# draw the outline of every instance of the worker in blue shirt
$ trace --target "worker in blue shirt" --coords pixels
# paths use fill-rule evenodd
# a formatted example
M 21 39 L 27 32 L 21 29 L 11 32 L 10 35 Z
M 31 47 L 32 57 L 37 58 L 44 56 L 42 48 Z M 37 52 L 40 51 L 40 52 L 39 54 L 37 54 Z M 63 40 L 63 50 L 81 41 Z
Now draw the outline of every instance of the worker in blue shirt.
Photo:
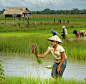
M 54 35 L 57 35 L 58 37 L 58 33 L 55 31 L 53 31 L 53 29 L 51 31 L 54 37 Z

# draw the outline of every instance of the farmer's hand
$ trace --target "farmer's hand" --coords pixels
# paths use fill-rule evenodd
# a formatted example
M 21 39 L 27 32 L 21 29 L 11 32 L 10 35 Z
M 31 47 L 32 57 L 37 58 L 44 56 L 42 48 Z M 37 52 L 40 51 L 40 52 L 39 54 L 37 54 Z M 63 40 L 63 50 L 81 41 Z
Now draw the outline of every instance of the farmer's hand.
M 60 71 L 61 74 L 61 70 L 62 71 L 60 67 L 58 65 L 57 69 L 58 75 Z
M 38 58 L 41 56 L 39 55 L 35 56 Z

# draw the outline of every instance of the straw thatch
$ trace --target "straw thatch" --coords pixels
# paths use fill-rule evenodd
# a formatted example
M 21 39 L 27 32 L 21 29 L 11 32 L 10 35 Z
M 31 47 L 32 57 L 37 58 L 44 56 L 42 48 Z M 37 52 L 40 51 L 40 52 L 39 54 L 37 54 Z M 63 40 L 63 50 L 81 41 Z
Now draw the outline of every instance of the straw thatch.
M 4 12 L 3 14 L 6 15 L 21 15 L 21 17 L 25 15 L 24 14 L 28 13 L 31 14 L 31 13 L 28 9 L 24 7 L 25 8 L 7 8 Z

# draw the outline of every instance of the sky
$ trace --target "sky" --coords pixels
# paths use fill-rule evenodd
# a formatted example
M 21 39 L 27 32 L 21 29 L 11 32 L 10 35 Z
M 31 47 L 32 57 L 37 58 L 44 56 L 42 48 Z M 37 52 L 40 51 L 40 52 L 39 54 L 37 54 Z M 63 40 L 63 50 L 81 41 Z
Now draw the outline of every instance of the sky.
M 28 8 L 29 11 L 41 11 L 47 8 L 49 8 L 51 10 L 71 10 L 75 8 L 80 9 L 78 10 L 86 9 L 86 0 L 0 0 L 0 10 L 6 9 L 12 7 L 24 7 Z

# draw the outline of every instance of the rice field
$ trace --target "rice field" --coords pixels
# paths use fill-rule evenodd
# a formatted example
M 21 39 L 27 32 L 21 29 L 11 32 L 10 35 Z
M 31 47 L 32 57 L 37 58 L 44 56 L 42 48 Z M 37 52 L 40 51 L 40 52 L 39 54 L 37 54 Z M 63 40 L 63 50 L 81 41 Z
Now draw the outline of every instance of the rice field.
M 32 30 L 26 31 L 26 32 L 22 30 L 22 32 L 20 31 L 15 32 L 17 31 L 14 32 L 8 32 L 10 31 L 6 32 L 2 32 L 0 33 L 0 37 L 9 37 L 14 36 L 21 37 L 25 36 L 26 37 L 34 35 L 37 36 L 50 36 L 48 37 L 52 36 L 52 34 L 50 30 L 52 29 L 58 32 L 59 35 L 57 35 L 61 38 L 62 38 L 61 35 L 63 33 L 59 33 L 62 32 L 62 28 L 47 28 L 49 29 L 45 29 L 41 30 L 40 29 L 36 30 Z M 86 30 L 86 28 L 67 28 L 68 33 L 67 37 L 68 39 L 71 38 L 75 38 L 75 34 L 73 34 L 73 30 L 76 29 L 79 31 L 82 30 Z M 4 30 L 4 29 L 3 28 L 3 30 Z M 6 31 L 7 31 L 7 30 L 6 29 Z
M 31 47 L 32 43 L 37 44 L 38 48 L 38 53 L 41 54 L 45 52 L 49 45 L 50 47 L 51 43 L 52 42 L 47 41 L 47 37 L 48 38 L 52 36 L 52 33 L 49 31 L 52 29 L 58 32 L 60 39 L 61 37 L 62 39 L 60 31 L 62 31 L 62 26 L 65 25 L 67 29 L 68 33 L 67 39 L 74 38 L 75 38 L 75 34 L 74 36 L 73 31 L 74 29 L 79 30 L 86 30 L 86 15 L 31 15 L 30 17 L 29 24 L 27 20 L 16 20 L 18 19 L 12 20 L 12 18 L 7 18 L 6 24 L 5 21 L 4 15 L 0 15 L 0 52 L 4 52 L 11 53 L 11 52 L 16 53 L 32 53 L 32 51 Z M 78 81 L 74 79 L 66 80 L 63 79 L 65 78 L 59 79 L 51 79 L 53 78 L 45 79 L 38 78 L 24 77 L 5 77 L 5 79 L 2 79 L 0 82 L 2 84 L 54 84 L 85 84 L 86 82 L 86 81 L 82 81 L 80 80 Z M 63 43 L 64 44 L 59 44 L 62 45 L 64 47 L 67 57 L 75 58 L 79 59 L 83 59 L 86 60 L 86 40 L 63 40 L 62 38 Z M 59 19 L 61 19 L 61 23 L 59 23 Z M 34 22 L 34 20 L 36 22 L 36 26 Z M 54 20 L 55 18 L 55 22 L 54 24 Z M 67 22 L 69 19 L 69 23 Z M 48 22 L 49 19 L 49 24 Z M 65 19 L 65 24 L 64 22 Z M 19 25 L 20 22 L 20 27 Z
M 46 39 L 50 37 L 50 36 L 45 35 L 47 36 L 37 35 L 32 35 L 30 36 L 24 37 L 26 36 L 19 37 L 15 36 L 9 37 L 0 37 L 1 41 L 0 39 L 0 51 L 3 52 L 7 52 L 11 53 L 9 52 L 20 53 L 32 53 L 32 51 L 31 47 L 32 43 L 37 44 L 38 48 L 38 52 L 41 54 L 45 52 L 49 45 L 50 47 L 51 43 L 51 42 Z M 85 50 L 86 46 L 85 43 L 86 45 L 86 40 L 62 40 L 63 42 L 63 44 L 60 44 L 63 46 L 68 57 L 71 57 L 80 59 L 84 59 L 85 61 L 86 57 L 86 48 Z
M 46 30 L 46 31 L 51 29 L 58 30 L 60 29 L 61 31 L 62 26 L 65 25 L 67 29 L 74 28 L 72 29 L 76 29 L 81 28 L 82 31 L 82 28 L 86 28 L 86 15 L 32 15 L 31 14 L 30 19 L 28 24 L 28 20 L 24 20 L 24 21 L 20 19 L 18 21 L 17 19 L 19 18 L 17 18 L 14 20 L 11 19 L 13 18 L 7 18 L 6 22 L 5 24 L 5 20 L 4 15 L 0 15 L 0 32 L 26 32 L 37 31 L 41 30 L 39 31 L 45 30 Z M 59 23 L 59 18 L 61 21 L 61 23 Z M 54 24 L 54 20 L 55 18 L 55 22 Z M 64 22 L 65 19 L 65 24 Z M 69 24 L 68 22 L 69 19 Z M 49 23 L 48 21 L 49 19 Z M 19 25 L 20 23 L 20 27 Z
M 62 26 L 65 25 L 67 29 L 68 32 L 67 39 L 75 38 L 75 34 L 74 36 L 73 31 L 75 29 L 79 31 L 80 30 L 85 30 L 86 32 L 86 15 L 32 15 L 30 16 L 29 25 L 27 20 L 12 20 L 12 18 L 7 18 L 6 24 L 5 22 L 4 19 L 5 21 L 4 15 L 0 15 L 0 51 L 3 52 L 26 53 L 31 53 L 31 44 L 33 43 L 37 44 L 39 49 L 39 53 L 44 53 L 49 45 L 51 45 L 51 43 L 47 41 L 47 37 L 48 38 L 52 36 L 52 33 L 49 31 L 52 29 L 58 32 L 59 35 L 57 35 L 61 38 L 62 38 L 61 36 Z M 62 44 L 61 45 L 65 48 L 67 56 L 70 57 L 72 57 L 80 59 L 86 59 L 86 48 L 85 50 L 86 44 L 85 46 L 86 41 L 84 40 L 75 40 L 71 41 L 67 40 L 63 40 L 64 43 Z M 58 22 L 59 20 L 60 18 L 62 22 L 60 23 Z M 67 23 L 67 21 L 68 20 L 71 22 Z M 33 22 L 36 21 L 36 24 Z M 54 24 L 54 20 L 55 18 L 55 22 Z M 65 18 L 65 22 L 64 24 L 64 20 Z M 49 19 L 49 24 L 48 22 Z M 19 25 L 20 22 L 20 27 Z
M 66 80 L 63 79 L 65 78 L 59 79 L 60 78 L 54 79 L 51 78 L 47 79 L 42 79 L 38 77 L 39 78 L 24 77 L 26 78 L 22 77 L 6 77 L 5 79 L 1 81 L 1 84 L 85 84 L 85 81 L 80 80 L 78 81 L 74 79 Z

